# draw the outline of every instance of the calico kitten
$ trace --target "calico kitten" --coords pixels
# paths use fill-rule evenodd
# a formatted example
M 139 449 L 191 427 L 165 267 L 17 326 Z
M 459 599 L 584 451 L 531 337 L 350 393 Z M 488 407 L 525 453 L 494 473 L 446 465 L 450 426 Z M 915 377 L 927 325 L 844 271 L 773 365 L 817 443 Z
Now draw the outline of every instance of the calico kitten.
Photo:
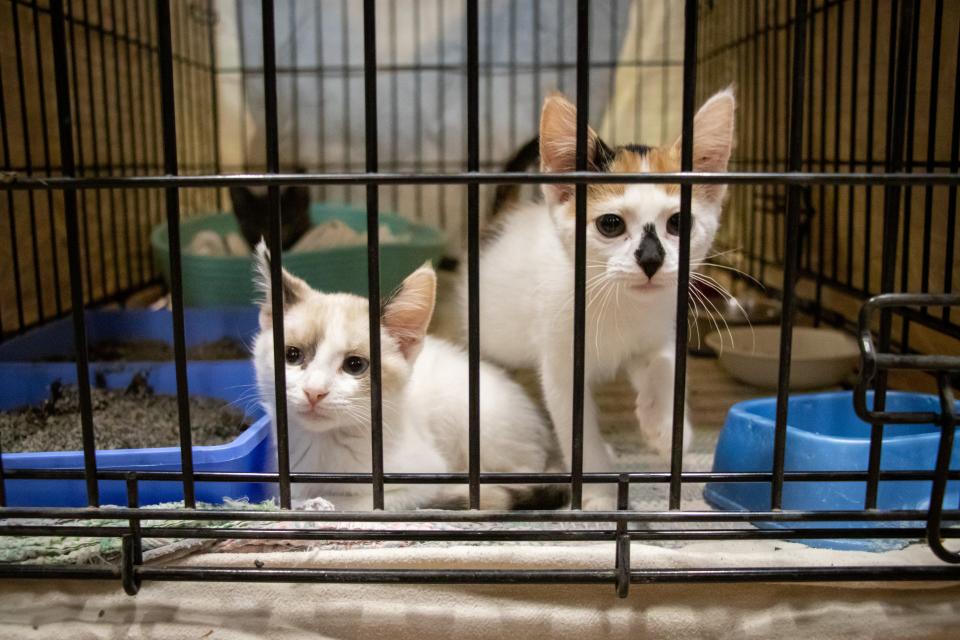
M 302 280 L 283 271 L 283 291 L 287 396 L 291 470 L 303 472 L 371 472 L 371 459 L 368 303 L 364 297 L 342 293 L 328 294 L 313 290 Z M 444 473 L 468 470 L 468 361 L 465 352 L 450 343 L 426 335 L 435 305 L 436 275 L 427 264 L 406 278 L 396 295 L 384 304 L 381 321 L 381 351 L 384 471 L 390 472 Z M 481 466 L 487 472 L 543 472 L 553 440 L 545 419 L 520 387 L 497 367 L 483 363 L 480 368 Z M 268 253 L 263 242 L 257 247 L 257 284 L 264 297 L 253 354 L 260 399 L 270 415 L 275 416 L 274 361 Z M 467 491 L 465 485 L 385 485 L 386 508 L 467 507 Z M 557 488 L 484 485 L 481 492 L 482 508 L 558 508 L 567 497 Z M 344 510 L 367 510 L 373 505 L 369 485 L 294 483 L 294 498 L 300 501 L 322 496 Z
M 636 391 L 636 414 L 644 440 L 664 456 L 669 455 L 672 427 L 675 326 L 679 261 L 679 187 L 675 185 L 596 185 L 587 188 L 587 242 L 586 379 L 588 385 L 612 378 L 621 367 L 625 368 Z M 571 456 L 573 307 L 575 212 L 573 185 L 543 185 L 543 202 L 515 203 L 510 190 L 501 190 L 496 201 L 512 210 L 500 212 L 486 237 L 480 260 L 480 309 L 481 349 L 484 356 L 507 367 L 535 367 L 539 370 L 544 397 L 568 466 Z M 541 114 L 539 146 L 529 142 L 511 164 L 539 155 L 543 172 L 567 172 L 575 170 L 576 140 L 576 108 L 560 94 L 546 98 Z M 732 149 L 735 99 L 729 88 L 711 97 L 694 117 L 694 171 L 725 172 Z M 587 141 L 590 170 L 612 172 L 672 172 L 680 169 L 680 140 L 665 148 L 634 145 L 611 148 L 590 128 Z M 693 189 L 690 257 L 694 267 L 705 259 L 718 228 L 725 185 L 697 185 Z M 584 471 L 611 471 L 611 460 L 598 431 L 595 403 L 588 390 L 585 396 L 583 452 Z M 601 486 L 585 486 L 584 508 L 609 508 L 612 497 Z M 690 442 L 690 426 L 684 423 L 684 446 Z
M 242 234 L 252 250 L 261 239 L 269 236 L 269 201 L 266 187 L 249 188 L 245 187 L 230 187 L 229 192 L 234 213 Z M 282 226 L 281 243 L 283 251 L 290 249 L 311 227 L 309 212 L 310 198 L 308 189 L 302 186 L 293 185 L 281 188 L 280 194 L 281 222 Z

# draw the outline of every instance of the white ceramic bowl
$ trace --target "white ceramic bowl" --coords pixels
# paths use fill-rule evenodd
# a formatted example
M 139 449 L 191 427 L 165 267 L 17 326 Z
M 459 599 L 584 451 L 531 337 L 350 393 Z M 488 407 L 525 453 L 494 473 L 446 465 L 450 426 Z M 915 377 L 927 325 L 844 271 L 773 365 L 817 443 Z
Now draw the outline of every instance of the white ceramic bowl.
M 848 334 L 834 329 L 801 327 L 794 327 L 790 377 L 791 390 L 813 389 L 836 385 L 845 380 L 856 367 L 859 357 L 859 350 L 856 340 Z M 757 387 L 775 389 L 778 381 L 780 326 L 760 326 L 752 328 L 748 327 L 731 327 L 734 345 L 730 345 L 730 337 L 725 328 L 722 334 L 715 332 L 706 337 L 706 344 L 718 354 L 721 366 L 734 377 L 743 382 Z

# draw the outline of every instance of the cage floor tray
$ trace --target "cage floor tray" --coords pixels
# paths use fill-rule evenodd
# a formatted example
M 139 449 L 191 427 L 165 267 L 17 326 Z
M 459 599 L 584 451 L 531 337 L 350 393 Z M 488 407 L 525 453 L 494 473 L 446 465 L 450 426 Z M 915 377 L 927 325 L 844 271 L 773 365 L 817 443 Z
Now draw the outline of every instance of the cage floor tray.
M 188 386 L 191 394 L 223 399 L 245 410 L 253 423 L 233 441 L 222 445 L 193 447 L 194 472 L 262 472 L 270 469 L 272 444 L 270 420 L 259 411 L 243 404 L 254 384 L 253 365 L 246 361 L 235 362 L 196 362 L 188 364 Z M 66 384 L 76 384 L 76 368 L 74 364 L 0 363 L 0 409 L 11 409 L 41 403 L 48 397 L 50 385 L 56 381 Z M 87 505 L 86 485 L 83 479 L 7 479 L 4 486 L 7 506 L 78 507 Z M 151 471 L 179 471 L 181 467 L 179 446 L 161 448 L 98 450 L 96 457 L 98 470 Z M 91 379 L 97 379 L 108 388 L 125 388 L 136 374 L 144 374 L 156 394 L 176 395 L 175 365 L 168 363 L 125 365 L 95 363 L 91 365 Z M 2 457 L 4 469 L 83 469 L 82 451 L 57 452 L 5 453 Z M 263 500 L 273 495 L 272 485 L 256 483 L 222 482 L 197 482 L 195 488 L 197 501 L 219 503 L 225 498 Z M 142 481 L 138 485 L 140 505 L 183 500 L 182 482 Z M 100 480 L 99 485 L 100 503 L 106 505 L 127 505 L 125 481 L 121 480 Z

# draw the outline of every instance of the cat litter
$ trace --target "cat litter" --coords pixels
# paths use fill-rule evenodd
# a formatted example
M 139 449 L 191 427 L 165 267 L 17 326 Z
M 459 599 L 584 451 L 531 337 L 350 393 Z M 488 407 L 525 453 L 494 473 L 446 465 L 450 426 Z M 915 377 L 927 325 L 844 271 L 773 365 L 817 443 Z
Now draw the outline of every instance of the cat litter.
M 179 443 L 179 416 L 176 396 L 156 395 L 142 375 L 136 375 L 125 389 L 91 388 L 96 445 L 98 449 L 126 449 L 174 446 Z M 42 405 L 0 412 L 0 432 L 5 452 L 73 451 L 82 449 L 78 387 L 54 382 L 50 387 L 50 395 Z M 216 445 L 231 442 L 250 425 L 243 411 L 220 399 L 190 395 L 189 401 L 192 439 L 195 445 Z

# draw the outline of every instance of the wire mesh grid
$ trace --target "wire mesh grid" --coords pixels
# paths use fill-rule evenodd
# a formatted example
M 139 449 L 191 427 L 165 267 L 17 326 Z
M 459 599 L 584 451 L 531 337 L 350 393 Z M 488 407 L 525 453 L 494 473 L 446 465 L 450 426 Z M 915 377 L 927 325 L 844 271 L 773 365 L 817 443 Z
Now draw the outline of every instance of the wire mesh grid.
M 507 61 L 496 60 L 492 34 L 503 32 L 478 0 L 466 0 L 460 56 L 435 62 L 436 72 L 458 77 L 463 87 L 445 108 L 465 113 L 465 126 L 448 139 L 459 151 L 431 166 L 417 149 L 408 165 L 398 143 L 387 144 L 389 159 L 381 160 L 385 130 L 399 136 L 400 128 L 377 105 L 398 105 L 403 73 L 422 83 L 426 53 L 414 51 L 410 70 L 392 54 L 398 4 L 365 0 L 356 26 L 348 9 L 313 12 L 315 21 L 339 15 L 346 45 L 338 66 L 317 58 L 281 60 L 276 40 L 281 20 L 300 26 L 290 4 L 282 18 L 271 0 L 234 5 L 240 44 L 239 69 L 215 64 L 213 3 L 116 3 L 33 3 L 10 0 L 14 36 L 34 43 L 15 42 L 15 85 L 3 54 L 4 190 L 16 321 L 4 296 L 5 334 L 69 311 L 73 317 L 85 461 L 83 470 L 3 470 L 0 479 L 77 478 L 86 480 L 89 508 L 0 508 L 3 535 L 89 534 L 124 538 L 119 566 L 84 567 L 1 566 L 3 577 L 118 578 L 132 595 L 145 580 L 612 583 L 625 596 L 631 583 L 694 581 L 919 579 L 957 579 L 957 556 L 941 544 L 958 533 L 940 526 L 960 513 L 941 504 L 947 479 L 960 479 L 948 466 L 956 418 L 949 372 L 960 367 L 956 356 L 910 354 L 912 331 L 955 337 L 955 259 L 958 110 L 936 86 L 950 70 L 948 56 L 957 50 L 954 7 L 938 0 L 725 3 L 687 0 L 682 8 L 681 55 L 661 58 L 660 67 L 681 70 L 683 144 L 680 173 L 599 175 L 587 171 L 587 115 L 598 108 L 592 79 L 617 67 L 597 58 L 597 42 L 614 49 L 598 32 L 591 6 L 604 5 L 613 28 L 622 3 L 578 0 L 560 13 L 555 26 L 574 30 L 572 60 L 559 43 L 554 72 L 577 90 L 577 171 L 566 174 L 507 174 L 495 172 L 499 150 L 483 146 L 481 123 L 497 112 L 499 73 L 506 82 L 507 107 L 517 104 L 521 73 L 540 74 L 550 70 L 535 45 L 530 62 L 520 62 L 513 28 L 507 28 Z M 223 186 L 264 185 L 270 195 L 271 249 L 279 257 L 280 186 L 310 184 L 326 196 L 340 188 L 346 200 L 364 193 L 369 233 L 367 249 L 371 344 L 372 468 L 369 474 L 291 473 L 285 411 L 281 287 L 272 287 L 277 403 L 278 473 L 194 473 L 190 436 L 178 225 L 183 214 L 215 206 Z M 573 454 L 570 474 L 491 474 L 479 472 L 478 273 L 481 185 L 575 183 L 577 220 L 573 348 Z M 589 183 L 678 183 L 681 192 L 680 259 L 672 456 L 669 472 L 583 473 L 586 188 Z M 238 532 L 185 527 L 163 530 L 142 525 L 137 483 L 161 479 L 182 482 L 186 510 L 150 510 L 150 519 L 264 521 L 263 513 L 196 510 L 193 487 L 199 480 L 271 482 L 279 485 L 281 509 L 266 518 L 272 521 L 609 523 L 611 528 L 580 536 L 568 531 L 537 533 L 538 539 L 616 541 L 614 569 L 557 571 L 232 569 L 144 566 L 141 545 L 143 536 L 236 537 Z M 423 202 L 425 185 L 463 189 L 463 205 L 437 207 L 466 228 L 470 369 L 469 472 L 451 474 L 386 474 L 383 467 L 379 334 L 379 218 L 384 194 L 407 186 Z M 690 210 L 693 184 L 733 184 L 728 243 L 766 281 L 778 284 L 783 306 L 775 446 L 771 472 L 727 473 L 683 472 L 682 448 L 686 361 Z M 106 240 L 103 225 L 131 225 L 124 204 L 144 195 L 143 225 L 165 213 L 170 232 L 170 266 L 180 420 L 181 471 L 128 473 L 97 468 L 83 308 L 150 280 L 141 229 Z M 828 320 L 829 292 L 840 290 L 858 299 L 896 290 L 899 263 L 903 290 L 921 290 L 914 296 L 874 299 L 859 318 L 863 348 L 860 395 L 872 380 L 878 398 L 872 409 L 861 403 L 860 416 L 874 424 L 867 472 L 794 472 L 784 470 L 791 336 L 797 307 L 812 308 L 816 320 Z M 631 539 L 760 539 L 773 533 L 777 538 L 858 537 L 926 537 L 943 564 L 917 567 L 808 567 L 704 569 L 639 569 L 629 564 Z M 570 483 L 573 508 L 561 511 L 383 512 L 384 485 L 399 482 L 468 482 L 473 508 L 486 483 Z M 282 163 L 279 90 L 325 92 L 330 77 L 345 84 L 343 117 L 363 103 L 362 134 L 342 127 L 341 158 L 310 157 L 306 173 L 292 173 Z M 692 130 L 696 93 L 710 91 L 709 80 L 732 76 L 740 79 L 742 137 L 738 171 L 722 174 L 693 173 Z M 262 90 L 262 160 L 249 157 L 243 132 L 238 166 L 221 160 L 218 75 L 238 75 L 241 101 Z M 879 464 L 884 423 L 923 419 L 943 429 L 934 471 L 882 472 Z M 770 510 L 742 512 L 680 510 L 682 485 L 707 482 L 770 482 Z M 784 482 L 826 480 L 867 482 L 865 509 L 824 512 L 782 509 Z M 373 488 L 373 511 L 352 513 L 291 511 L 291 482 L 369 482 Z M 898 417 L 883 410 L 888 371 L 902 368 L 937 371 L 940 413 Z M 917 161 L 919 46 L 923 29 L 932 30 L 933 60 L 926 110 L 953 123 L 946 156 L 931 125 L 924 158 Z M 686 531 L 682 524 L 696 522 L 926 522 L 926 528 L 811 529 Z M 878 483 L 893 479 L 927 480 L 933 486 L 930 510 L 876 510 Z M 68 280 L 47 307 L 37 286 L 32 307 L 24 303 L 30 260 L 16 251 L 30 245 L 35 283 L 40 262 Z M 632 483 L 668 484 L 668 508 L 649 512 L 628 508 Z M 580 511 L 583 483 L 616 483 L 617 511 Z M 24 73 L 28 57 L 40 78 L 40 125 L 27 123 Z M 24 526 L 15 523 L 26 518 L 128 519 L 128 526 Z M 126 480 L 128 508 L 100 508 L 97 480 Z M 849 245 L 860 214 L 872 252 L 860 263 L 838 249 Z M 535 117 L 508 108 L 507 139 L 512 148 Z M 920 283 L 898 233 L 922 236 Z M 528 9 L 533 21 L 546 3 L 499 3 L 512 21 Z M 864 131 L 839 116 L 864 120 L 859 98 L 865 86 L 870 94 Z M 644 532 L 627 528 L 633 522 L 669 524 L 678 529 Z M 249 30 L 243 14 L 258 10 L 259 32 Z M 98 76 L 89 59 L 97 46 L 105 61 Z M 250 537 L 286 537 L 292 533 L 251 529 Z M 884 68 L 878 39 L 888 31 L 888 59 Z M 877 347 L 872 343 L 872 309 L 880 316 Z M 37 212 L 56 218 L 43 236 Z M 885 78 L 887 87 L 882 111 L 874 95 Z M 249 43 L 259 43 L 260 60 L 247 60 Z M 43 155 L 29 146 L 40 127 Z M 272 281 L 280 280 L 280 258 L 271 261 Z M 418 11 L 450 5 L 413 1 Z M 664 91 L 661 116 L 675 112 Z M 24 145 L 22 164 L 11 151 L 20 140 Z M 944 238 L 942 257 L 935 253 L 934 235 Z M 813 280 L 813 296 L 807 296 L 801 278 Z M 291 166 L 303 164 L 304 155 L 293 151 Z M 945 194 L 946 215 L 938 204 L 934 194 Z M 409 540 L 429 539 L 423 532 L 410 531 Z M 844 68 L 858 89 L 845 88 Z M 843 160 L 844 130 L 852 141 Z M 865 210 L 852 204 L 858 188 Z M 45 242 L 50 262 L 38 258 Z M 534 82 L 532 105 L 543 85 Z M 933 280 L 942 259 L 943 280 Z M 319 540 L 330 533 L 302 532 Z M 634 17 L 649 3 L 636 2 Z

